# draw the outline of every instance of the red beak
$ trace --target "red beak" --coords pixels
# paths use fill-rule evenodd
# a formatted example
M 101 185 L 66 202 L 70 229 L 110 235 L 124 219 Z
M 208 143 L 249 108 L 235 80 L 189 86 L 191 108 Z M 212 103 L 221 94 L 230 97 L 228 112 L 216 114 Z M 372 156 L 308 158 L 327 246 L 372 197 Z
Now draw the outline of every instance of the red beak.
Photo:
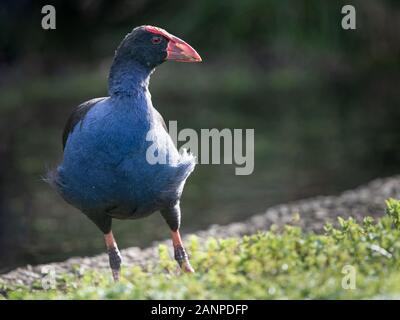
M 151 26 L 145 26 L 146 30 L 153 33 L 162 35 L 162 36 L 166 37 L 169 41 L 167 48 L 167 55 L 166 60 L 170 60 L 182 62 L 201 62 L 202 60 L 199 54 L 188 44 L 184 41 L 175 36 L 172 35 L 163 29 Z
M 188 44 L 182 40 L 174 36 L 173 35 L 169 42 L 167 49 L 167 56 L 166 60 L 172 60 L 182 62 L 201 62 L 202 60 L 199 54 Z

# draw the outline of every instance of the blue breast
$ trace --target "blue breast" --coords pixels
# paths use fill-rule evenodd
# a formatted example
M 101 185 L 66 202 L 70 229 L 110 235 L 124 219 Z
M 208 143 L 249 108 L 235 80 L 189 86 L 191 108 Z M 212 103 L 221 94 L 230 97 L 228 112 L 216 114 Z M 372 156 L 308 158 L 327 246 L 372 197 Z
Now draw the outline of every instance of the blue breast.
M 116 217 L 139 217 L 145 215 L 179 200 L 185 180 L 194 168 L 194 158 L 180 155 L 170 139 L 168 134 L 157 119 L 148 92 L 144 91 L 130 95 L 116 96 L 102 100 L 92 107 L 81 121 L 76 124 L 66 143 L 63 161 L 58 168 L 58 188 L 63 197 L 69 202 L 84 211 L 114 210 Z M 165 153 L 170 161 L 165 164 L 149 164 L 146 158 L 146 151 L 153 142 L 157 144 L 158 152 Z M 151 129 L 155 141 L 146 141 L 146 136 Z

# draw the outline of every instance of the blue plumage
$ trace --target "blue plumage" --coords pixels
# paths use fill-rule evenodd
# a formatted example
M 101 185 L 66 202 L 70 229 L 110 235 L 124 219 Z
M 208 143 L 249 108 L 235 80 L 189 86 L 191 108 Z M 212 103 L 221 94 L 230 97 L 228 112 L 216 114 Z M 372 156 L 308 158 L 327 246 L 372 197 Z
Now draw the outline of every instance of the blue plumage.
M 188 44 L 159 28 L 144 26 L 135 29 L 125 37 L 116 52 L 109 76 L 109 96 L 90 100 L 79 106 L 68 120 L 63 136 L 64 154 L 62 162 L 49 176 L 49 180 L 65 200 L 85 213 L 104 233 L 110 256 L 110 264 L 113 270 L 114 278 L 118 279 L 120 258 L 111 230 L 112 218 L 131 219 L 143 217 L 159 210 L 170 227 L 177 242 L 176 248 L 180 264 L 186 261 L 187 257 L 177 232 L 180 224 L 180 213 L 179 202 L 185 182 L 195 166 L 195 158 L 185 152 L 180 154 L 173 143 L 166 129 L 164 121 L 152 104 L 148 87 L 150 76 L 156 66 L 167 60 L 172 60 L 193 62 L 201 61 L 200 57 Z M 165 158 L 168 162 L 154 164 L 147 158 L 150 146 L 157 151 L 157 157 Z M 187 260 L 188 269 L 192 270 Z
M 123 50 L 127 44 L 128 34 L 117 51 L 109 77 L 109 97 L 93 99 L 80 106 L 88 109 L 73 125 L 65 137 L 64 159 L 52 176 L 53 183 L 63 198 L 86 214 L 106 233 L 111 229 L 111 218 L 138 218 L 148 215 L 157 210 L 161 210 L 172 217 L 167 217 L 172 221 L 178 213 L 174 207 L 178 204 L 185 181 L 194 168 L 196 162 L 192 156 L 185 154 L 179 154 L 167 131 L 161 116 L 153 106 L 148 88 L 150 75 L 158 61 L 152 52 L 148 52 L 147 59 L 155 58 L 155 62 L 149 64 L 131 56 L 131 50 L 127 52 Z M 165 155 L 169 161 L 165 164 L 150 164 L 146 158 L 146 152 L 153 143 L 157 146 L 157 152 Z M 145 140 L 150 129 L 153 141 Z M 176 229 L 179 225 L 179 221 L 175 221 Z M 134 29 L 133 34 L 138 33 L 138 29 Z
M 103 211 L 120 218 L 137 218 L 166 207 L 173 206 L 179 199 L 183 184 L 194 167 L 194 159 L 189 157 L 182 157 L 178 152 L 158 117 L 157 112 L 153 107 L 147 90 L 144 86 L 133 95 L 115 95 L 96 102 L 83 119 L 76 126 L 69 136 L 65 147 L 63 163 L 57 169 L 59 180 L 59 191 L 67 201 L 79 208 L 84 212 Z M 154 138 L 161 141 L 157 152 L 165 153 L 170 160 L 167 164 L 149 164 L 146 158 L 146 152 L 150 145 L 158 141 L 145 141 L 148 130 L 152 130 L 155 134 Z M 168 146 L 162 143 L 169 140 Z

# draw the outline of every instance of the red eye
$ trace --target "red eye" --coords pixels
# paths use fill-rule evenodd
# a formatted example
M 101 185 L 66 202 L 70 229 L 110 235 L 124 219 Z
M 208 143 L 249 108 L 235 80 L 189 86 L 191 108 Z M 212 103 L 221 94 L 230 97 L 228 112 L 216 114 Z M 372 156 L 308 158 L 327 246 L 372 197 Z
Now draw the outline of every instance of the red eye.
M 153 36 L 151 40 L 153 44 L 158 44 L 162 41 L 161 37 L 155 36 Z

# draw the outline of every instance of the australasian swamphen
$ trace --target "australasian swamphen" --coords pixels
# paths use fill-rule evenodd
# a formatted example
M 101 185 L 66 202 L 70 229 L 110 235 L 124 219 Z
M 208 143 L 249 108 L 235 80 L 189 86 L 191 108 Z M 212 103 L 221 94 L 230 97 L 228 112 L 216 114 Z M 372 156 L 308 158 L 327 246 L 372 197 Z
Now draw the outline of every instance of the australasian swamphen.
M 180 199 L 185 182 L 195 166 L 194 157 L 186 152 L 179 153 L 168 134 L 164 120 L 153 106 L 148 88 L 150 75 L 156 67 L 166 60 L 186 62 L 201 62 L 201 57 L 190 45 L 160 28 L 149 26 L 141 26 L 132 30 L 123 40 L 116 51 L 109 75 L 109 96 L 90 100 L 82 104 L 75 109 L 68 120 L 63 133 L 63 144 L 64 152 L 62 164 L 48 174 L 48 180 L 66 201 L 82 211 L 103 232 L 113 276 L 116 282 L 120 276 L 121 256 L 111 229 L 113 218 L 122 219 L 135 219 L 147 216 L 159 210 L 171 229 L 175 258 L 183 271 L 190 272 L 194 271 L 190 264 L 179 233 L 180 221 Z M 158 156 L 163 155 L 169 160 L 165 163 L 149 163 L 146 154 L 150 145 L 156 146 Z

